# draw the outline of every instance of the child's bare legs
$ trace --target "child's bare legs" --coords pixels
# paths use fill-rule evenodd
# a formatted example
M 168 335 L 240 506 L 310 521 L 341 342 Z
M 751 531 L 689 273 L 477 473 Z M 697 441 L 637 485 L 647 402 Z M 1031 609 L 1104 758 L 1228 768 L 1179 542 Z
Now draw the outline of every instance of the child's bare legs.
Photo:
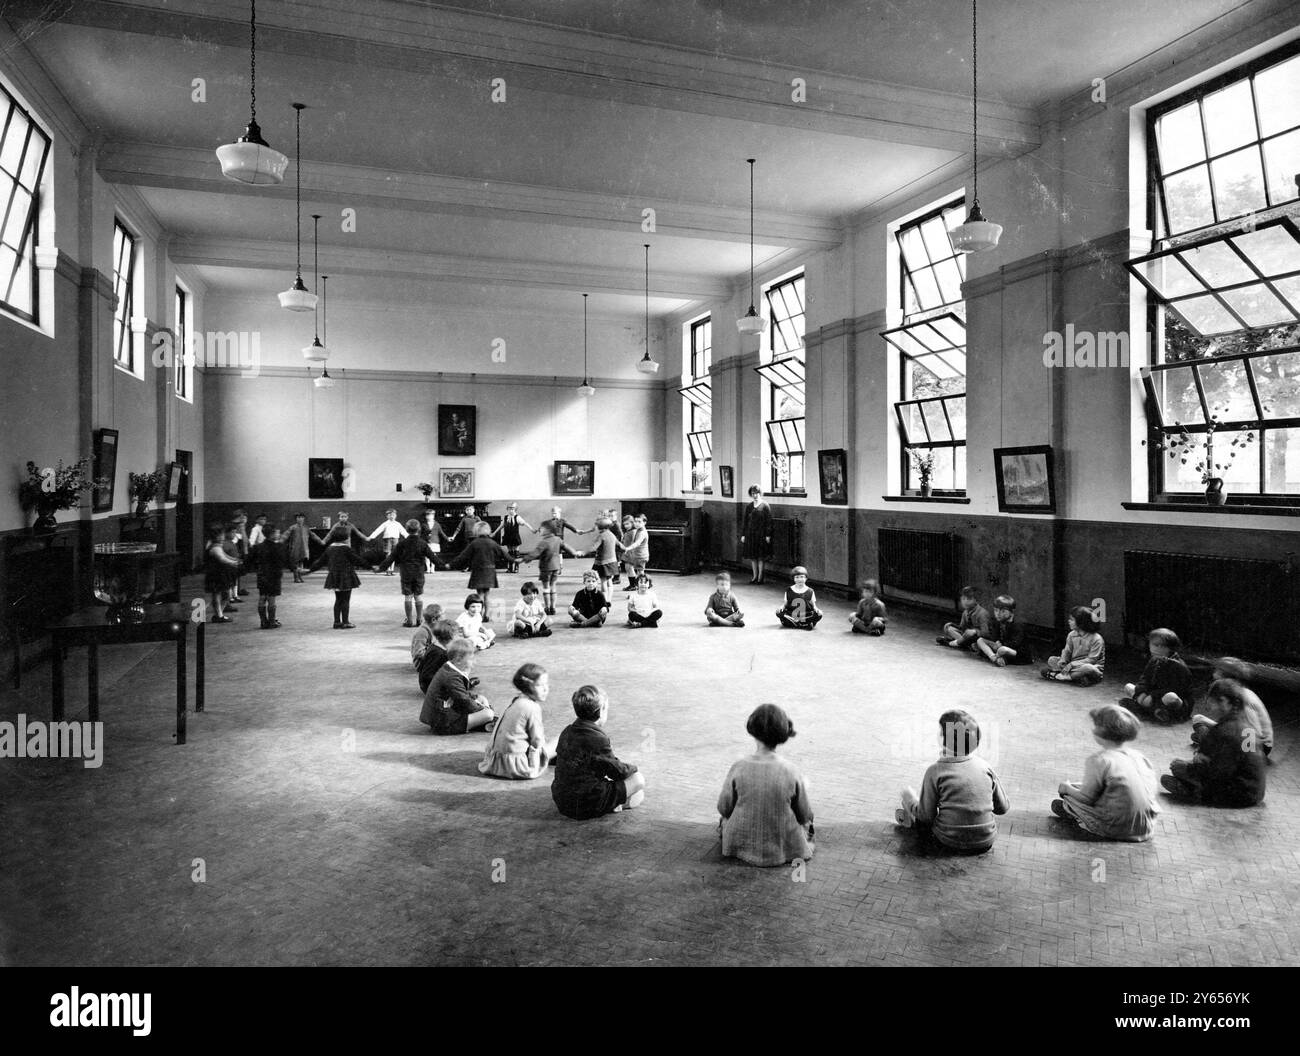
M 884 622 L 878 617 L 874 617 L 869 621 L 864 621 L 855 615 L 850 617 L 850 621 L 852 632 L 878 636 L 884 634 Z
M 511 632 L 515 638 L 533 637 L 533 629 L 531 624 L 525 620 L 517 619 L 512 622 Z
M 936 641 L 940 644 L 952 646 L 959 646 L 964 632 L 955 624 L 949 622 L 944 625 L 942 634 L 936 637 Z
M 640 772 L 636 772 L 623 781 L 626 797 L 621 809 L 632 809 L 640 805 L 644 800 L 646 783 L 644 777 Z
M 223 622 L 230 618 L 225 616 L 224 611 L 224 592 L 216 591 L 210 594 L 212 606 L 214 613 L 214 621 Z
M 901 806 L 895 811 L 895 819 L 897 824 L 902 827 L 913 827 L 916 823 L 915 813 L 919 805 L 919 797 L 915 790 L 909 787 L 904 789 L 901 795 Z
M 494 721 L 496 717 L 490 706 L 486 706 L 485 698 L 479 697 L 478 700 L 485 705 L 482 710 L 473 713 L 467 716 L 466 724 L 468 732 L 476 730 L 487 726 Z
M 1092 685 L 1099 682 L 1104 678 L 1101 670 L 1093 664 L 1081 662 L 1072 662 L 1067 672 L 1070 681 L 1084 685 Z
M 414 626 L 418 625 L 418 616 L 415 610 L 415 599 L 410 595 L 405 595 L 403 599 L 405 620 L 404 626 Z

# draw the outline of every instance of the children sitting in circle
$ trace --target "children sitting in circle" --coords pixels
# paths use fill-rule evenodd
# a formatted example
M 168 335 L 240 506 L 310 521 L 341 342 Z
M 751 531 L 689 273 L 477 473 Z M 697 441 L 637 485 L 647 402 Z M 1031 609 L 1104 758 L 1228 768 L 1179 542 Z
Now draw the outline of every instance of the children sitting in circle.
M 776 610 L 776 615 L 783 627 L 813 631 L 825 614 L 817 607 L 815 591 L 807 585 L 808 573 L 806 567 L 799 565 L 791 570 L 792 583 L 785 591 L 782 607 Z
M 987 610 L 979 603 L 978 592 L 974 587 L 968 585 L 962 588 L 959 598 L 960 620 L 955 624 L 949 622 L 945 624 L 941 635 L 936 637 L 937 644 L 948 646 L 955 649 L 966 648 L 975 650 L 975 644 L 979 638 L 989 637 L 991 630 L 990 618 Z
M 1016 600 L 1008 595 L 1001 595 L 994 599 L 993 619 L 988 636 L 975 639 L 976 650 L 996 666 L 1003 667 L 1010 665 L 1027 665 L 1033 662 L 1032 652 L 1026 637 L 1024 625 L 1015 619 Z
M 1210 684 L 1206 704 L 1219 715 L 1217 723 L 1206 728 L 1200 738 L 1192 761 L 1174 760 L 1170 767 L 1171 773 L 1161 777 L 1161 786 L 1174 797 L 1214 806 L 1233 807 L 1251 807 L 1264 801 L 1266 786 L 1266 768 L 1261 733 L 1250 722 L 1245 713 L 1246 702 L 1241 684 L 1232 679 L 1219 679 Z
M 551 621 L 541 600 L 537 584 L 532 581 L 527 581 L 520 587 L 521 599 L 515 604 L 511 624 L 511 630 L 514 637 L 520 638 L 547 637 L 552 634 Z
M 865 579 L 861 586 L 861 597 L 854 614 L 849 617 L 851 632 L 875 636 L 884 635 L 888 620 L 884 603 L 878 596 L 880 592 L 879 583 L 874 579 Z
M 728 572 L 719 572 L 715 577 L 715 590 L 706 603 L 705 615 L 710 626 L 744 627 L 743 613 L 736 598 L 731 589 L 731 580 Z
M 495 641 L 495 632 L 484 623 L 483 616 L 484 602 L 478 593 L 470 593 L 465 599 L 464 610 L 455 621 L 461 636 L 469 642 L 475 649 L 484 650 L 491 647 Z
M 1101 749 L 1087 758 L 1082 782 L 1063 782 L 1058 789 L 1059 798 L 1051 802 L 1050 809 L 1057 817 L 1076 823 L 1093 836 L 1112 840 L 1138 842 L 1151 839 L 1155 817 L 1158 813 L 1156 774 L 1148 759 L 1131 745 L 1140 732 L 1141 722 L 1131 711 L 1118 704 L 1108 704 L 1090 711 L 1093 738 Z
M 804 781 L 797 766 L 776 754 L 776 749 L 796 734 L 787 712 L 775 704 L 765 703 L 756 707 L 747 720 L 746 731 L 754 739 L 757 751 L 733 764 L 728 771 L 717 803 L 723 857 L 735 857 L 756 866 L 778 866 L 796 859 L 806 860 L 814 854 L 814 817 Z
M 491 730 L 491 725 L 496 717 L 484 696 L 474 693 L 470 680 L 475 650 L 473 645 L 464 639 L 454 641 L 447 647 L 447 658 L 430 684 L 425 696 L 420 720 L 429 726 L 431 733 L 441 735 L 460 735 L 480 729 Z
M 639 806 L 644 801 L 646 782 L 634 764 L 622 762 L 613 754 L 610 739 L 602 729 L 608 717 L 609 701 L 604 691 L 594 685 L 583 685 L 572 695 L 572 704 L 576 720 L 562 731 L 556 749 L 556 771 L 551 791 L 553 801 L 561 814 L 574 819 L 585 820 Z
M 1011 806 L 996 774 L 986 761 L 974 753 L 980 742 L 980 727 L 972 715 L 962 709 L 951 709 L 940 716 L 942 755 L 925 773 L 920 794 L 909 788 L 902 793 L 902 805 L 894 815 L 899 827 L 914 829 L 949 849 L 964 853 L 983 853 L 991 848 L 997 834 L 995 815 L 1007 814 Z
M 601 627 L 609 615 L 610 603 L 601 588 L 598 574 L 593 570 L 588 570 L 583 573 L 583 586 L 576 594 L 568 611 L 574 627 Z
M 1067 619 L 1069 630 L 1062 654 L 1048 658 L 1047 667 L 1041 670 L 1041 677 L 1047 680 L 1072 683 L 1083 686 L 1093 686 L 1103 679 L 1106 653 L 1104 640 L 1098 631 L 1094 615 L 1090 608 L 1079 606 L 1070 610 Z
M 635 593 L 628 596 L 628 611 L 627 626 L 657 628 L 662 612 L 652 589 L 653 583 L 648 575 L 642 573 L 636 578 Z
M 491 741 L 478 765 L 479 772 L 485 775 L 507 779 L 528 780 L 540 777 L 555 758 L 556 743 L 545 741 L 542 706 L 549 694 L 549 676 L 545 669 L 536 663 L 525 663 L 516 672 L 512 681 L 519 694 L 512 699 L 497 721 Z
M 1181 643 L 1177 635 L 1167 628 L 1158 628 L 1148 632 L 1147 639 L 1150 657 L 1137 683 L 1125 684 L 1126 697 L 1120 700 L 1119 704 L 1144 717 L 1149 717 L 1162 724 L 1181 722 L 1190 717 L 1192 698 L 1192 675 L 1179 654 Z

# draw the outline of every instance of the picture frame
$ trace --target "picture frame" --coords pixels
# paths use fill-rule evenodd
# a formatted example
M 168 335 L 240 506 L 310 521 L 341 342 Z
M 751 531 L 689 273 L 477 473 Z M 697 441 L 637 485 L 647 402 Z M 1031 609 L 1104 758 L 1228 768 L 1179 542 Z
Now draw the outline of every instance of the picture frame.
M 93 447 L 93 480 L 106 482 L 102 487 L 97 485 L 92 488 L 92 512 L 104 512 L 113 510 L 115 496 L 116 468 L 120 434 L 117 429 L 102 428 L 95 432 Z
M 554 464 L 553 493 L 557 495 L 572 496 L 592 496 L 594 492 L 594 461 L 586 460 L 557 460 Z
M 1053 448 L 1049 445 L 993 449 L 999 512 L 1011 512 L 1053 514 L 1056 510 Z
M 471 456 L 476 454 L 477 428 L 475 405 L 447 405 L 439 404 L 438 409 L 438 455 Z
M 728 465 L 723 465 L 718 467 L 721 493 L 721 497 L 729 498 L 734 497 L 734 478 L 733 467 Z
M 825 449 L 818 451 L 818 463 L 821 497 L 821 503 L 831 505 L 848 505 L 847 451 L 843 449 Z
M 344 458 L 309 458 L 308 498 L 313 499 L 340 499 L 344 497 L 343 479 L 344 475 Z
M 178 502 L 184 480 L 184 468 L 181 463 L 173 461 L 167 465 L 164 498 L 164 502 Z
M 475 471 L 471 468 L 439 468 L 439 495 L 443 498 L 473 498 L 475 489 Z

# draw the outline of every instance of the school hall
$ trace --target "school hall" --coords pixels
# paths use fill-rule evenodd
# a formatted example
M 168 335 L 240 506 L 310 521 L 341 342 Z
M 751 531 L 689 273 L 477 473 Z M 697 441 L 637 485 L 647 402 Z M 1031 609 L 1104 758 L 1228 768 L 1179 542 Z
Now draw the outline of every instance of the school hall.
M 1299 964 L 1300 560 L 1300 17 L 1290 0 L 943 0 L 726 4 L 424 0 L 80 0 L 0 9 L 0 445 L 0 963 L 8 965 L 514 965 L 1271 966 Z

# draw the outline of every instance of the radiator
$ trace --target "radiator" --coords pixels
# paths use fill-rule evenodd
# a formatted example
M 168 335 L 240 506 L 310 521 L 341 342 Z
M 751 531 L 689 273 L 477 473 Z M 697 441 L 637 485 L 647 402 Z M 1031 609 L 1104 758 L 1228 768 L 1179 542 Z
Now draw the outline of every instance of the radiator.
M 1262 659 L 1300 660 L 1300 589 L 1295 568 L 1286 562 L 1141 550 L 1124 551 L 1125 596 L 1124 627 L 1126 636 L 1143 636 L 1153 628 L 1168 627 L 1177 633 L 1191 652 L 1206 655 L 1239 655 Z
M 788 568 L 801 564 L 800 549 L 800 535 L 801 523 L 796 519 L 775 518 L 772 522 L 772 564 Z
M 959 578 L 959 537 L 952 533 L 890 528 L 878 528 L 878 576 L 886 590 L 898 590 L 944 598 L 955 598 L 963 585 Z

